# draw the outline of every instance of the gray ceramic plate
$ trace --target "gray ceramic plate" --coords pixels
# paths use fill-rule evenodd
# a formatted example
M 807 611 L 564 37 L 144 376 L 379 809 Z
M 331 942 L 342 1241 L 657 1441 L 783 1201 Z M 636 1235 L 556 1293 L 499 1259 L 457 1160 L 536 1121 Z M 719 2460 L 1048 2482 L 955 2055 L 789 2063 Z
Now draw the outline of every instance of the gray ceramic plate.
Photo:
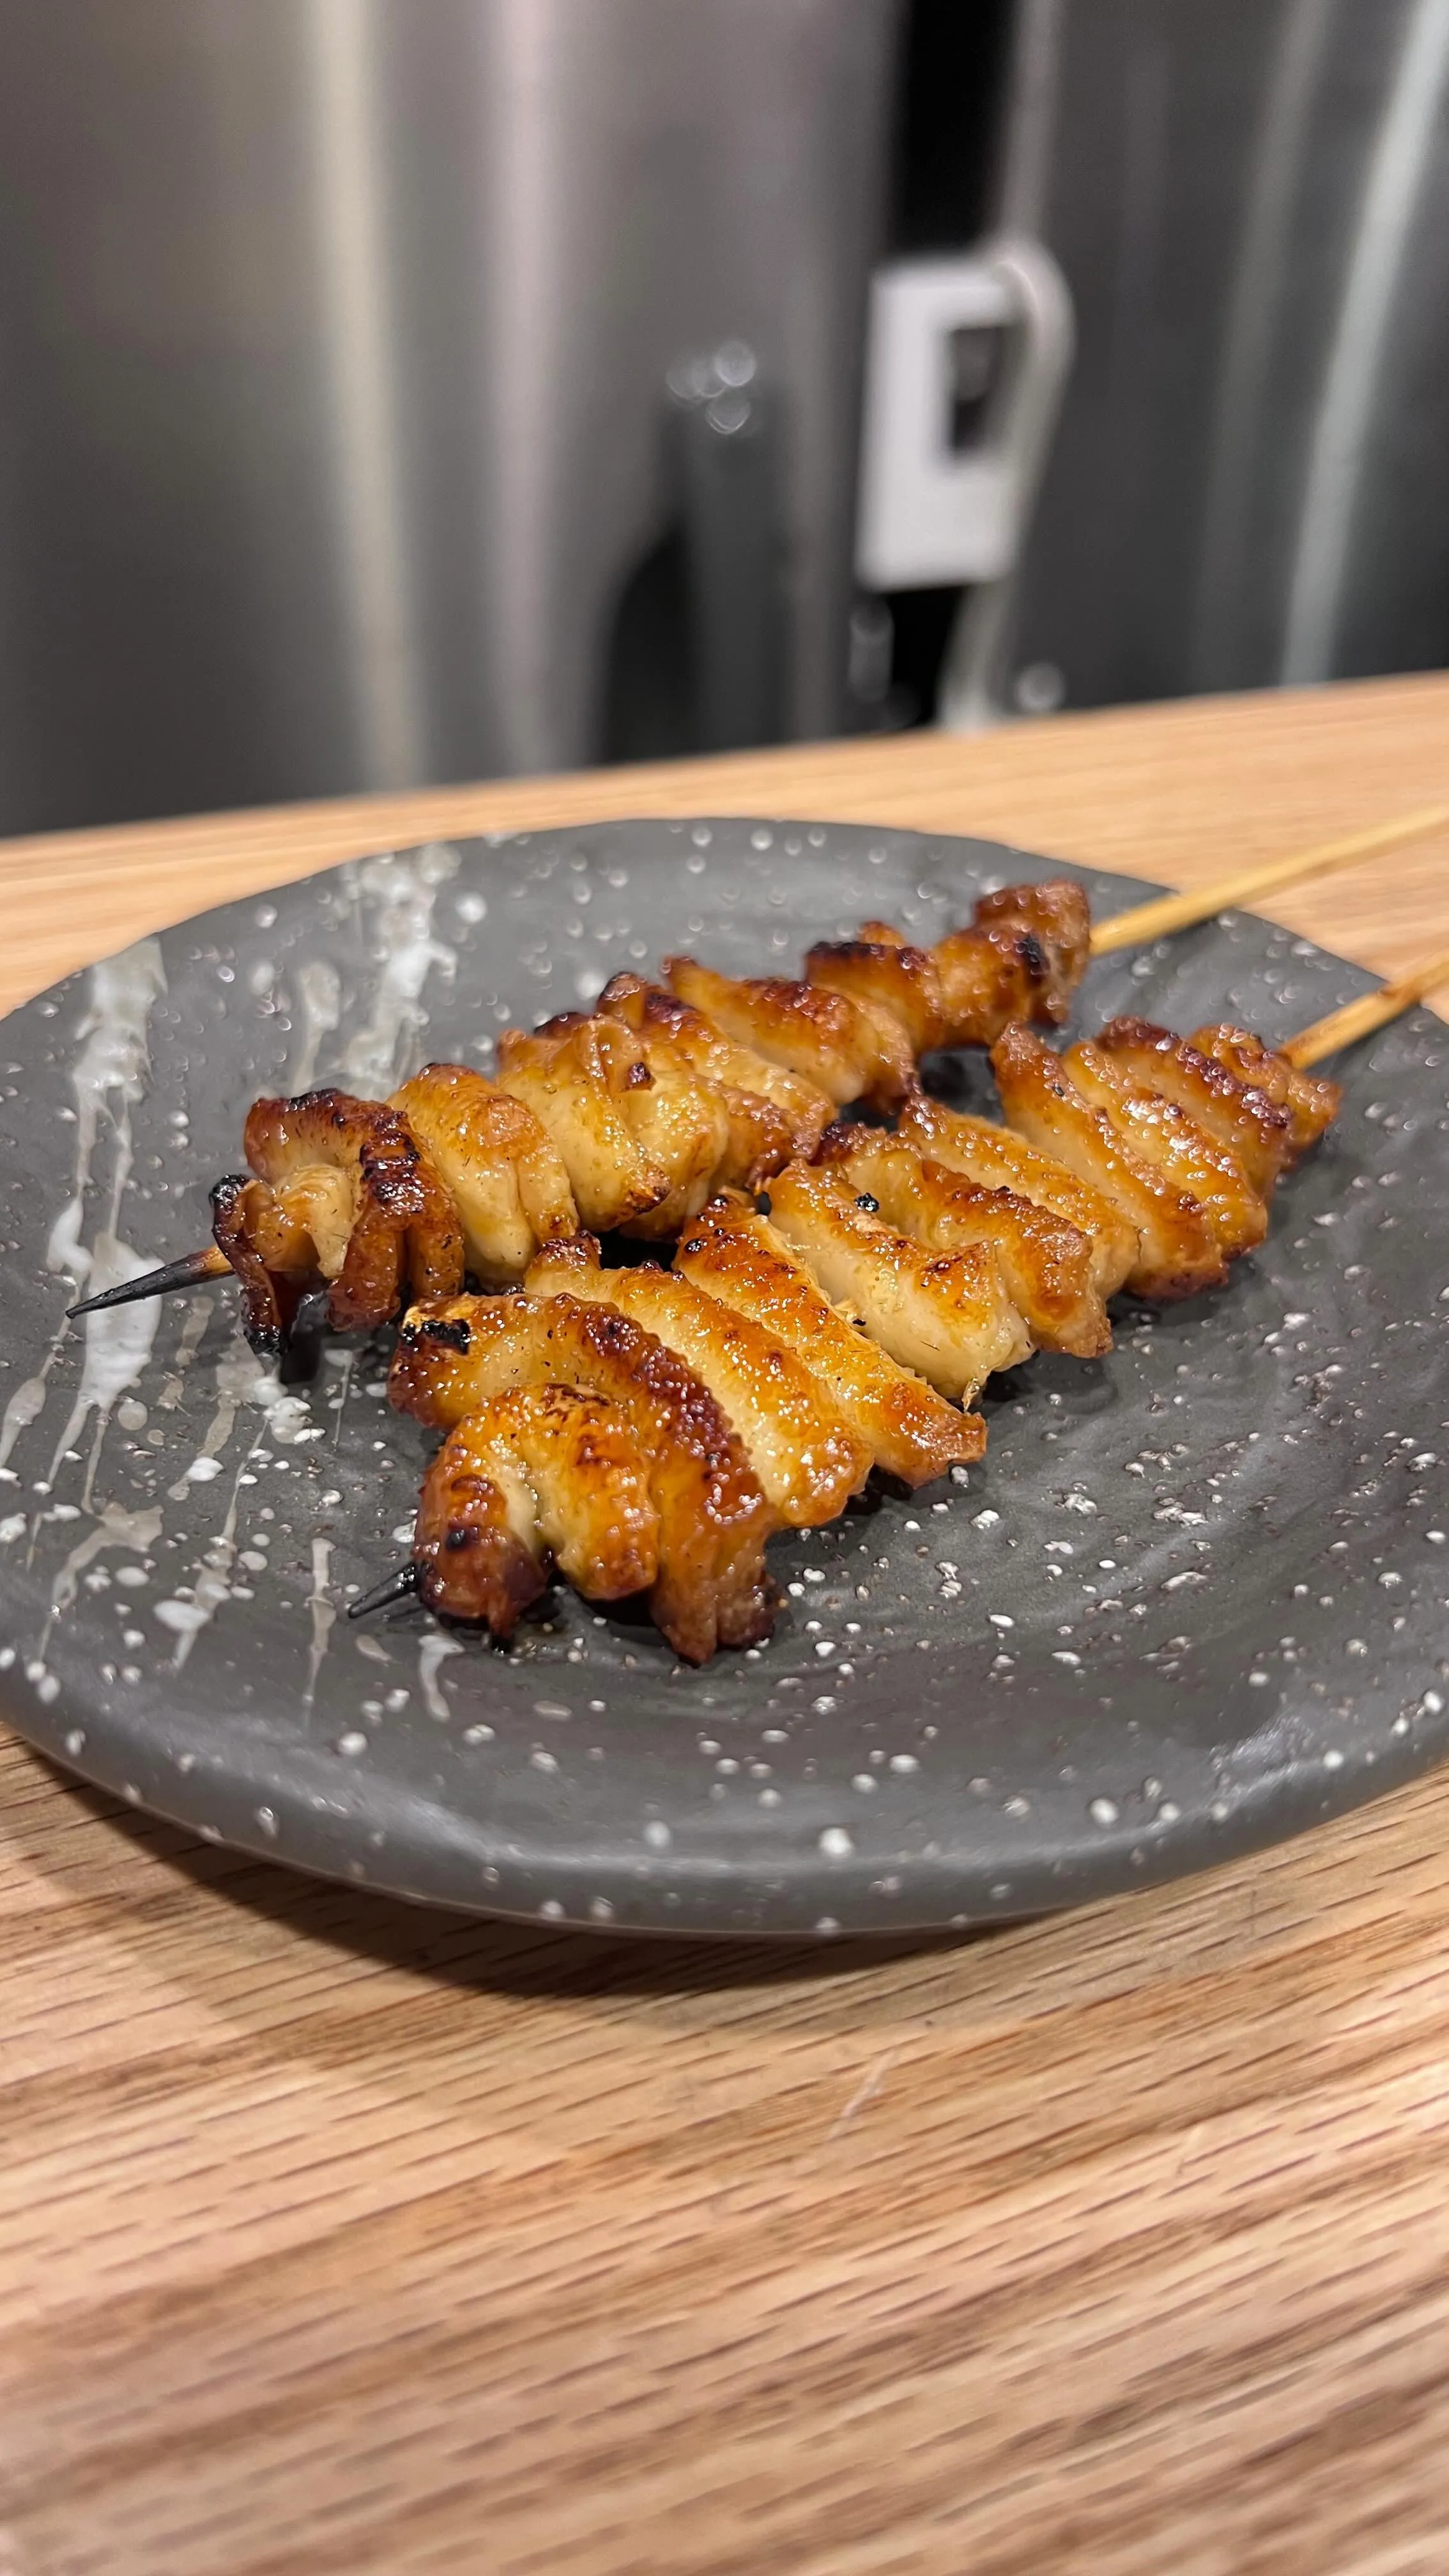
M 401 1556 L 426 1443 L 384 1406 L 385 1346 L 335 1345 L 312 1385 L 280 1394 L 241 1343 L 225 1286 L 65 1326 L 77 1275 L 97 1287 L 201 1239 L 209 1178 L 234 1164 L 248 1098 L 326 1078 L 375 1094 L 429 1054 L 487 1060 L 492 1030 L 588 999 L 610 972 L 689 945 L 734 972 L 790 967 L 810 940 L 882 912 L 934 937 L 987 885 L 1059 869 L 990 844 L 853 828 L 719 821 L 619 824 L 375 858 L 203 916 L 59 986 L 5 1022 L 0 1529 L 0 1696 L 18 1730 L 71 1769 L 217 1838 L 426 1900 L 575 1922 L 749 1933 L 941 1927 L 1048 1908 L 1193 1869 L 1362 1800 L 1437 1758 L 1449 1730 L 1445 1347 L 1449 1334 L 1449 1033 L 1417 1012 L 1350 1057 L 1343 1122 L 1281 1195 L 1270 1242 L 1222 1294 L 1161 1315 L 1128 1309 L 1107 1362 L 1042 1359 L 990 1391 L 990 1457 L 961 1481 L 913 1499 L 873 1498 L 830 1531 L 774 1542 L 789 1605 L 768 1648 L 686 1672 L 646 1624 L 596 1616 L 563 1591 L 507 1654 L 416 1614 L 350 1628 L 344 1604 Z M 1281 1035 L 1367 985 L 1361 972 L 1245 917 L 1093 969 L 1080 1017 L 1136 1006 L 1181 1027 L 1224 1013 Z M 1088 875 L 1099 911 L 1138 899 L 1136 883 Z M 964 1057 L 945 1065 L 942 1087 L 983 1091 L 982 1069 Z

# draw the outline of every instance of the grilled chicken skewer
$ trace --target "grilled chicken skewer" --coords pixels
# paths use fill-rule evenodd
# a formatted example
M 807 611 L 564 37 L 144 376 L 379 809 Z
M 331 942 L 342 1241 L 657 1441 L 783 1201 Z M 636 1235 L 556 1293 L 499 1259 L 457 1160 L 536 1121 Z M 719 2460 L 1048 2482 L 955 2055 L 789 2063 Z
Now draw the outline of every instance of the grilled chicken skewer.
M 945 1161 L 984 1189 L 1028 1181 L 1025 1147 L 980 1120 L 958 1123 L 924 1100 L 894 1037 L 909 1018 L 911 1044 L 988 1033 L 1010 977 L 1030 969 L 1041 1016 L 1057 1016 L 1079 959 L 1084 914 L 1076 887 L 1012 888 L 978 906 L 978 926 L 924 953 L 892 932 L 811 952 L 816 985 L 730 982 L 673 960 L 674 984 L 707 994 L 734 1024 L 727 1032 L 680 992 L 617 976 L 592 1015 L 568 1014 L 534 1034 L 505 1033 L 500 1084 L 465 1066 L 428 1066 L 384 1106 L 329 1092 L 253 1106 L 246 1137 L 255 1175 L 229 1178 L 213 1194 L 216 1245 L 80 1305 L 75 1313 L 236 1271 L 242 1280 L 248 1334 L 263 1353 L 281 1349 L 301 1295 L 323 1282 L 332 1323 L 366 1330 L 392 1318 L 408 1293 L 448 1293 L 469 1270 L 488 1286 L 516 1283 L 536 1250 L 587 1221 L 657 1238 L 687 1221 L 720 1185 L 754 1188 L 815 1146 L 838 1099 L 862 1091 L 895 1098 L 908 1133 L 949 1132 Z M 994 1059 L 1011 1129 L 1056 1146 L 1055 1169 L 1013 1194 L 1086 1233 L 1098 1299 L 1123 1281 L 1145 1296 L 1185 1295 L 1214 1282 L 1266 1221 L 1251 1188 L 1272 1168 L 1284 1116 L 1316 1133 L 1292 1086 L 1292 1068 L 1243 1031 L 1202 1031 L 1189 1043 L 1124 1022 L 1061 1062 L 1019 1025 L 1003 1031 Z M 859 1265 L 869 1232 L 829 1201 L 821 1183 L 786 1184 L 797 1233 L 811 1201 L 809 1241 Z M 998 1255 L 1026 1278 L 1021 1207 L 976 1205 L 976 1233 L 990 1214 Z M 1037 1304 L 1036 1336 L 1071 1348 L 1104 1330 L 1085 1308 L 1066 1326 Z M 974 1240 L 957 1202 L 949 1249 L 959 1258 Z
M 899 1133 L 839 1123 L 771 1182 L 768 1216 L 737 1191 L 721 1194 L 684 1228 L 673 1269 L 606 1270 L 591 1236 L 554 1241 L 529 1266 L 523 1298 L 434 1300 L 409 1314 L 391 1376 L 393 1401 L 423 1420 L 454 1426 L 425 1483 L 409 1582 L 437 1612 L 481 1618 L 501 1637 L 545 1581 L 551 1552 L 589 1598 L 616 1598 L 623 1579 L 614 1547 L 588 1554 L 589 1526 L 634 1532 L 629 1474 L 601 1450 L 598 1469 L 563 1430 L 525 1466 L 501 1441 L 489 1394 L 500 1336 L 571 1332 L 583 1307 L 679 1364 L 735 1438 L 769 1525 L 815 1526 L 839 1510 L 875 1464 L 914 1487 L 982 1454 L 986 1427 L 967 1407 L 985 1377 L 1042 1345 L 1096 1357 L 1111 1345 L 1104 1299 L 1123 1283 L 1163 1298 L 1221 1281 L 1229 1262 L 1261 1240 L 1276 1179 L 1318 1136 L 1337 1110 L 1339 1092 L 1236 1028 L 1204 1029 L 1188 1041 L 1140 1020 L 1120 1019 L 1060 1057 L 1016 1026 L 991 1051 L 1010 1126 L 960 1116 L 912 1091 Z M 687 1577 L 662 1595 L 658 1572 L 640 1573 L 657 1619 L 680 1653 L 694 1661 L 728 1639 L 709 1598 L 694 1618 L 680 1610 Z M 764 1633 L 770 1614 L 762 1589 L 751 1592 L 750 1637 Z M 487 1363 L 472 1357 L 478 1333 L 487 1337 Z M 619 1442 L 630 1428 L 621 1411 L 610 1423 Z
M 596 1007 L 500 1040 L 498 1083 L 464 1066 L 430 1066 L 384 1105 L 329 1091 L 253 1105 L 245 1139 L 253 1171 L 217 1185 L 215 1246 L 95 1301 L 96 1306 L 235 1270 L 257 1347 L 280 1347 L 300 1296 L 321 1277 L 334 1324 L 371 1328 L 414 1296 L 392 1373 L 395 1402 L 449 1433 L 424 1486 L 412 1564 L 383 1588 L 507 1634 L 557 1564 L 590 1599 L 647 1591 L 656 1622 L 688 1661 L 765 1636 L 774 1610 L 762 1549 L 773 1527 L 818 1525 L 839 1510 L 876 1464 L 913 1486 L 982 1454 L 986 1430 L 968 1408 L 984 1378 L 1042 1346 L 1094 1357 L 1111 1345 L 1105 1301 L 1118 1286 L 1169 1298 L 1215 1284 L 1263 1235 L 1274 1181 L 1335 1115 L 1338 1092 L 1301 1070 L 1336 1040 L 1340 1016 L 1276 1053 L 1247 1031 L 1208 1027 L 1189 1039 L 1125 1018 L 1058 1056 L 1022 1020 L 1058 1024 L 1087 955 L 1085 903 L 1072 886 L 1009 890 L 978 905 L 976 924 L 925 952 L 885 923 L 810 951 L 805 983 L 723 978 L 685 958 L 666 961 L 667 987 L 617 976 Z M 919 1091 L 916 1054 L 964 1042 L 990 1045 L 1006 1124 L 951 1113 Z M 675 1269 L 607 1273 L 579 1220 L 651 1238 L 682 1232 Z M 902 1113 L 898 1134 L 835 1123 L 832 1110 L 854 1099 Z M 525 1278 L 526 1296 L 460 1296 L 465 1270 L 497 1288 Z M 750 1198 L 769 1181 L 768 1214 Z
M 533 1033 L 507 1029 L 499 1039 L 497 1082 L 468 1067 L 429 1065 L 383 1105 L 331 1090 L 254 1104 L 245 1129 L 250 1173 L 228 1177 L 213 1193 L 214 1246 L 105 1293 L 114 1304 L 236 1272 L 248 1335 L 261 1353 L 280 1350 L 302 1295 L 325 1286 L 329 1322 L 339 1329 L 371 1329 L 397 1315 L 406 1294 L 443 1294 L 469 1270 L 488 1286 L 516 1283 L 539 1246 L 583 1225 L 668 1239 L 722 1186 L 753 1188 L 812 1147 L 840 1103 L 898 1101 L 914 1077 L 914 1043 L 986 1043 L 1015 1011 L 1057 1024 L 1087 960 L 1088 914 L 1081 888 L 1065 882 L 1001 890 L 976 905 L 976 922 L 926 953 L 878 923 L 873 938 L 812 951 L 806 981 L 733 982 L 676 959 L 673 988 L 616 976 L 592 1013 L 564 1013 Z M 691 999 L 691 980 L 717 994 L 721 1012 L 707 1015 Z
M 874 1327 L 905 1292 L 860 1210 L 834 1202 L 828 1180 L 801 1178 L 793 1167 L 818 1144 L 833 1103 L 797 1071 L 755 1056 L 683 1001 L 629 977 L 607 988 L 608 1012 L 566 1017 L 504 1042 L 504 1073 L 524 1098 L 464 1066 L 429 1066 L 383 1105 L 328 1091 L 253 1105 L 244 1139 L 254 1173 L 225 1179 L 212 1193 L 216 1248 L 106 1293 L 110 1303 L 232 1271 L 242 1286 L 246 1332 L 261 1353 L 282 1349 L 301 1295 L 326 1282 L 328 1321 L 338 1329 L 372 1329 L 392 1319 L 409 1297 L 456 1293 L 468 1271 L 488 1286 L 515 1285 L 538 1249 L 589 1224 L 655 1238 L 678 1231 L 722 1185 L 756 1189 L 793 1156 L 779 1220 L 798 1247 L 857 1272 L 875 1242 L 878 1280 L 861 1307 Z M 1009 1129 L 1051 1153 L 1057 1169 L 1031 1186 L 1022 1149 L 985 1121 L 958 1122 L 924 1098 L 911 1075 L 899 1102 L 904 1130 L 920 1143 L 936 1131 L 954 1140 L 943 1160 L 984 1186 L 1006 1186 L 1088 1236 L 1099 1297 L 1124 1283 L 1143 1296 L 1187 1295 L 1223 1279 L 1227 1259 L 1260 1238 L 1267 1219 L 1254 1185 L 1312 1137 L 1322 1089 L 1243 1031 L 1202 1030 L 1188 1043 L 1138 1022 L 1120 1022 L 1059 1058 L 1021 1024 L 1008 1026 L 991 1053 Z M 917 1320 L 927 1287 L 939 1310 L 949 1293 L 999 1303 L 993 1270 L 959 1205 L 950 1249 L 937 1232 L 929 1280 L 910 1293 Z M 998 1251 L 1027 1223 L 1018 1208 L 991 1208 Z M 1009 1313 L 997 1317 L 1005 1338 L 973 1378 L 1001 1365 L 1014 1328 Z M 927 1371 L 948 1394 L 966 1385 Z

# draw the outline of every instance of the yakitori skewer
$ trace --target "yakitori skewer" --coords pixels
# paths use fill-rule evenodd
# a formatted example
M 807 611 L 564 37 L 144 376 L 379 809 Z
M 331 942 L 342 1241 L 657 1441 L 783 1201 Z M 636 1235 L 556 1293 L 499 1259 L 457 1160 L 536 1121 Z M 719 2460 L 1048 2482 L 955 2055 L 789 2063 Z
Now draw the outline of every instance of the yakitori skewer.
M 672 1269 L 605 1270 L 589 1235 L 554 1242 L 529 1266 L 522 1296 L 421 1300 L 404 1319 L 390 1384 L 394 1403 L 447 1435 L 424 1483 L 412 1560 L 354 1606 L 354 1616 L 414 1594 L 433 1612 L 483 1623 L 503 1639 L 558 1566 L 590 1600 L 647 1591 L 656 1621 L 685 1660 L 702 1661 L 721 1643 L 767 1635 L 772 1609 L 761 1549 L 772 1527 L 816 1527 L 839 1511 L 875 1465 L 914 1487 L 982 1454 L 986 1425 L 969 1407 L 984 1378 L 1042 1346 L 1096 1358 L 1111 1346 L 1105 1299 L 1124 1284 L 1146 1298 L 1181 1297 L 1224 1280 L 1230 1263 L 1262 1241 L 1275 1182 L 1320 1136 L 1339 1108 L 1339 1088 L 1306 1070 L 1365 1018 L 1357 1004 L 1274 1050 L 1251 1032 L 1222 1023 L 1183 1038 L 1140 1019 L 1120 1018 L 1059 1054 L 1017 1024 L 991 1050 L 1005 1124 L 964 1116 L 913 1090 L 896 1131 L 837 1123 L 771 1182 L 766 1200 L 725 1192 L 683 1228 Z M 658 1498 L 665 1452 L 691 1423 L 675 1472 L 697 1477 L 701 1454 L 727 1460 L 713 1425 L 728 1426 L 731 1509 L 697 1556 L 660 1574 L 670 1521 Z M 652 1426 L 636 1457 L 609 1393 L 620 1363 L 631 1385 L 649 1349 L 670 1353 L 700 1396 Z M 1375 1026 L 1449 974 L 1441 958 L 1376 998 Z M 602 1406 L 612 1450 L 570 1409 L 586 1394 Z M 621 1570 L 620 1535 L 636 1548 L 632 1574 Z M 517 1415 L 524 1389 L 543 1415 Z
M 466 1066 L 429 1066 L 384 1104 L 332 1091 L 255 1103 L 245 1130 L 251 1173 L 227 1177 L 212 1191 L 214 1243 L 76 1305 L 75 1316 L 235 1274 L 242 1285 L 247 1334 L 263 1353 L 283 1349 L 302 1296 L 320 1288 L 334 1328 L 368 1330 L 396 1315 L 407 1294 L 444 1294 L 469 1271 L 489 1287 L 517 1284 L 537 1249 L 581 1224 L 665 1240 L 721 1187 L 756 1187 L 813 1147 L 838 1106 L 856 1098 L 889 1113 L 913 1093 L 916 1055 L 945 1044 L 990 1044 L 1016 1019 L 1058 1025 L 1088 956 L 1088 917 L 1080 887 L 1060 881 L 1006 888 L 979 901 L 972 924 L 923 951 L 886 923 L 868 923 L 857 940 L 821 943 L 809 953 L 806 980 L 725 978 L 688 959 L 666 960 L 666 986 L 616 976 L 592 1013 L 564 1014 L 533 1034 L 504 1032 L 497 1083 Z M 1177 927 L 1245 894 L 1431 829 L 1441 811 L 1431 809 L 1168 902 Z M 1099 944 L 1121 944 L 1125 923 L 1152 924 L 1160 905 L 1104 924 Z

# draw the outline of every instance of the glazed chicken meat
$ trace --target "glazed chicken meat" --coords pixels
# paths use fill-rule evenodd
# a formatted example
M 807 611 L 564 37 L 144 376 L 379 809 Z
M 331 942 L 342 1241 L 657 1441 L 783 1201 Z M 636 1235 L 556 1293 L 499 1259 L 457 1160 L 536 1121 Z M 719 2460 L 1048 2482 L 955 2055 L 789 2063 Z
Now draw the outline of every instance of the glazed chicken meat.
M 1336 1115 L 1338 1089 L 1228 1024 L 1182 1036 L 1129 1016 L 1058 1050 L 1038 1032 L 1061 1022 L 1088 955 L 1086 904 L 1075 885 L 1040 885 L 983 898 L 971 925 L 924 949 L 884 922 L 810 950 L 804 980 L 729 977 L 686 957 L 665 960 L 660 983 L 618 974 L 593 1007 L 501 1035 L 495 1079 L 462 1064 L 429 1064 L 383 1104 L 328 1090 L 254 1104 L 245 1127 L 249 1170 L 216 1185 L 213 1248 L 107 1294 L 106 1302 L 231 1271 L 257 1349 L 282 1348 L 305 1295 L 320 1292 L 338 1329 L 373 1330 L 404 1313 L 389 1385 L 394 1404 L 445 1436 L 423 1485 L 407 1582 L 428 1609 L 508 1637 L 557 1572 L 592 1602 L 639 1599 L 685 1662 L 765 1639 L 777 1604 L 763 1551 L 775 1529 L 820 1527 L 849 1506 L 874 1471 L 912 1490 L 981 1458 L 987 1440 L 979 1389 L 1041 1348 L 1094 1360 L 1110 1349 L 1113 1295 L 1175 1300 L 1215 1286 L 1263 1239 L 1275 1184 Z M 1001 1118 L 949 1109 L 921 1087 L 919 1057 L 965 1043 L 988 1049 Z M 674 1249 L 671 1268 L 637 1256 L 608 1267 L 599 1238 Z M 839 1115 L 856 1102 L 889 1125 Z

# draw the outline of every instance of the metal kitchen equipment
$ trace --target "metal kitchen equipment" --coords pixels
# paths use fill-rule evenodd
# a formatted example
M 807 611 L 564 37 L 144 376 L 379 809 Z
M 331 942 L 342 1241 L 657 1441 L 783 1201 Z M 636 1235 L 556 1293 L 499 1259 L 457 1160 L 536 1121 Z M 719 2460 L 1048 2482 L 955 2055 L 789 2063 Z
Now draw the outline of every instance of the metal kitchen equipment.
M 0 830 L 580 763 L 609 751 L 627 611 L 648 561 L 680 536 L 702 697 L 673 720 L 697 739 L 829 733 L 846 719 L 861 352 L 869 275 L 880 245 L 900 5 L 892 0 L 167 0 L 0 0 L 0 143 L 7 183 L 0 298 Z M 670 369 L 743 343 L 752 357 L 748 424 L 671 420 Z M 744 599 L 748 634 L 768 639 L 752 679 L 729 669 L 717 620 Z M 740 438 L 738 476 L 709 446 Z M 652 649 L 675 651 L 667 618 Z

